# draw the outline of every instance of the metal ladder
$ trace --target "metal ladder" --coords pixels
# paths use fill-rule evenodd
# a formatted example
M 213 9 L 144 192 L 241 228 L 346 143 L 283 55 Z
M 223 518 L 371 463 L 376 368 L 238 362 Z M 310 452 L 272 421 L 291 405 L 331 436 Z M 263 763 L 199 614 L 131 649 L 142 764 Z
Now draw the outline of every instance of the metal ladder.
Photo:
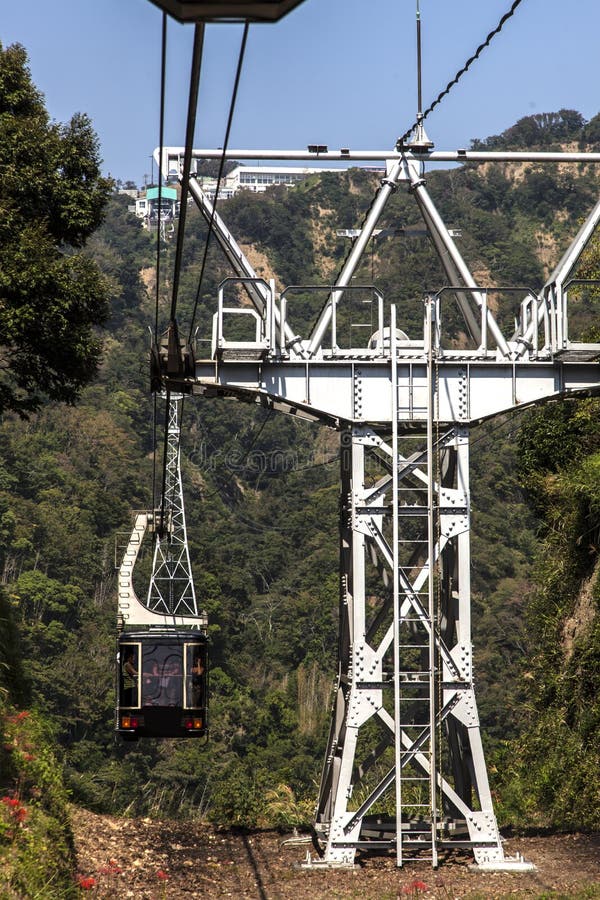
M 392 437 L 393 474 L 392 481 L 392 538 L 394 554 L 392 580 L 394 617 L 394 709 L 396 837 L 397 865 L 401 866 L 411 860 L 428 861 L 437 867 L 437 821 L 436 670 L 437 662 L 434 570 L 437 552 L 435 533 L 437 501 L 434 479 L 433 401 L 434 393 L 432 354 L 429 347 L 428 382 L 427 453 L 420 467 L 407 463 L 408 454 L 399 452 L 405 438 L 399 429 L 395 307 L 391 308 L 391 376 L 393 384 Z

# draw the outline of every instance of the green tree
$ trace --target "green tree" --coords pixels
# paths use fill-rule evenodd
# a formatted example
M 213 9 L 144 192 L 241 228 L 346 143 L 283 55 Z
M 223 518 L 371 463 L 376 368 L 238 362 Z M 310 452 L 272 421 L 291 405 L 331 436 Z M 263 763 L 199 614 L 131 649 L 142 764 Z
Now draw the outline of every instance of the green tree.
M 19 44 L 3 49 L 0 44 L 0 169 L 3 175 L 0 202 L 0 411 L 13 409 L 23 416 L 40 407 L 45 398 L 71 402 L 96 373 L 101 347 L 93 328 L 104 323 L 108 314 L 108 287 L 96 264 L 80 250 L 91 233 L 99 226 L 110 190 L 110 181 L 101 177 L 98 140 L 86 115 L 76 114 L 67 125 L 50 122 L 42 97 L 31 81 L 25 50 Z

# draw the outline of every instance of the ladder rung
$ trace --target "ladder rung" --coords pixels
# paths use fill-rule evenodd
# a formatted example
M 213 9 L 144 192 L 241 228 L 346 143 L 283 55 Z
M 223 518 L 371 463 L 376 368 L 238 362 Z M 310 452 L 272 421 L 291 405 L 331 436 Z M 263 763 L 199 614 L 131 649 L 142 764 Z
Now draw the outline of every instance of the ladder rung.
M 407 844 L 413 846 L 422 846 L 431 848 L 432 844 L 431 835 L 428 834 L 429 840 L 426 840 L 422 837 L 418 837 L 414 839 L 409 836 L 403 835 L 403 844 Z
M 398 646 L 402 648 L 402 650 L 429 650 L 429 644 L 398 644 Z
M 426 782 L 430 781 L 429 775 L 412 775 L 406 776 L 402 775 L 402 781 Z

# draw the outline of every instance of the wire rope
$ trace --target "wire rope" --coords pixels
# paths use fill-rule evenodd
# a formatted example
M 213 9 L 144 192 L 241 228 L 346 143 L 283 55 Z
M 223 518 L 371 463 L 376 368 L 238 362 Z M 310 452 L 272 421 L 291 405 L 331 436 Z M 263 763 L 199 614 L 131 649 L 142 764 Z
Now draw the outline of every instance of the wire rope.
M 180 212 L 175 257 L 171 306 L 171 321 L 175 320 L 176 316 L 185 229 L 192 152 L 196 121 L 196 117 L 205 28 L 204 23 L 196 23 L 194 31 L 194 38 L 188 104 L 183 170 L 181 178 Z
M 411 126 L 398 140 L 398 145 L 402 145 L 405 140 L 411 135 L 414 130 L 439 104 L 445 96 L 447 96 L 452 89 L 480 56 L 483 51 L 490 45 L 492 41 L 501 31 L 505 24 L 514 14 L 522 0 L 514 0 L 509 10 L 502 16 L 497 25 L 487 36 L 483 42 L 479 45 L 473 55 L 469 58 L 461 69 L 456 73 L 454 77 L 438 95 L 430 105 Z
M 156 508 L 156 495 L 157 473 L 157 397 L 156 393 L 153 393 L 152 416 L 152 507 L 153 515 Z
M 204 38 L 204 24 L 197 24 L 195 28 L 186 129 L 183 171 L 181 179 L 180 213 L 174 266 L 173 285 L 170 314 L 171 323 L 175 323 L 182 263 L 190 172 L 195 129 Z M 248 22 L 244 28 L 232 98 L 230 105 L 226 134 L 217 183 L 217 194 L 221 181 L 240 79 L 248 32 Z M 159 531 L 163 534 L 166 508 L 167 452 L 171 397 L 171 392 L 167 388 L 166 397 L 161 499 L 160 527 Z M 199 285 L 194 305 L 189 335 L 190 343 L 193 335 L 194 321 L 206 262 L 208 245 L 212 229 L 214 214 L 214 207 L 205 246 Z M 179 457 L 181 438 L 181 420 L 183 416 L 183 401 L 179 419 L 179 429 L 177 452 Z
M 167 40 L 167 14 L 163 13 L 162 22 L 161 45 L 160 105 L 159 124 L 159 154 L 158 177 L 158 221 L 156 245 L 156 278 L 155 303 L 154 341 L 157 342 L 158 338 L 159 302 L 160 296 L 160 274 L 161 270 L 160 259 L 160 241 L 161 233 L 160 224 L 162 205 L 162 175 L 160 165 L 163 156 L 166 84 L 166 62 Z
M 168 438 L 170 411 L 171 390 L 167 387 L 165 394 L 166 401 L 165 404 L 165 419 L 164 432 L 163 451 L 162 474 L 160 516 L 159 525 L 155 532 L 155 536 L 160 541 L 164 535 L 164 528 L 166 509 L 166 489 L 168 462 Z
M 170 311 L 170 320 L 173 325 L 176 320 L 177 306 L 185 230 L 190 170 L 196 121 L 205 29 L 204 23 L 196 23 L 194 33 L 186 128 L 183 170 L 181 180 L 180 211 L 174 266 L 172 293 Z M 171 390 L 167 386 L 166 395 L 161 486 L 161 503 L 159 527 L 156 533 L 161 537 L 164 533 L 168 453 L 168 436 L 170 416 Z M 161 85 L 163 93 L 161 104 L 164 100 L 164 81 Z M 177 450 L 179 454 L 179 443 Z
M 503 15 L 495 29 L 490 32 L 474 53 L 430 105 L 406 131 L 397 141 L 397 146 L 402 146 L 403 142 L 410 136 L 418 124 L 425 119 L 459 81 L 494 38 L 502 29 L 507 20 L 512 17 L 522 0 L 514 0 L 508 12 Z M 366 211 L 359 228 L 361 232 L 377 199 L 378 191 Z M 336 282 L 343 271 L 352 251 L 351 246 L 339 271 Z
M 163 12 L 161 32 L 161 62 L 159 118 L 159 162 L 158 171 L 159 193 L 156 245 L 156 274 L 155 297 L 155 314 L 153 340 L 156 345 L 158 341 L 158 328 L 160 293 L 160 277 L 161 273 L 160 258 L 160 253 L 162 194 L 162 178 L 160 164 L 163 155 L 166 84 L 167 21 L 167 14 Z M 156 509 L 157 451 L 157 404 L 156 393 L 153 393 L 153 413 L 152 438 L 153 452 L 152 475 L 152 511 Z
M 198 284 L 193 307 L 188 340 L 191 344 L 197 309 L 201 294 L 206 266 L 209 245 L 214 227 L 214 222 L 224 168 L 238 92 L 245 53 L 249 28 L 248 22 L 245 23 L 238 56 L 238 60 L 223 145 L 212 207 L 204 249 Z

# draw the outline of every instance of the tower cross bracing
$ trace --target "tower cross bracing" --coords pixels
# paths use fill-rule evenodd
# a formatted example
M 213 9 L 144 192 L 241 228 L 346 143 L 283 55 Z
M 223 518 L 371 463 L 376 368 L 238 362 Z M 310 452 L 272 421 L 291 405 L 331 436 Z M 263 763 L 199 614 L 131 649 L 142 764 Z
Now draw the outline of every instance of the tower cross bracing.
M 232 396 L 335 427 L 340 432 L 341 462 L 339 663 L 331 723 L 315 816 L 315 831 L 322 846 L 322 865 L 351 866 L 359 848 L 395 850 L 398 865 L 423 858 L 437 866 L 441 849 L 469 848 L 480 867 L 521 869 L 528 866 L 520 858 L 505 858 L 488 783 L 475 694 L 471 637 L 469 435 L 471 426 L 497 415 L 559 397 L 588 395 L 600 391 L 600 345 L 571 341 L 568 330 L 568 290 L 577 262 L 600 218 L 599 202 L 542 289 L 478 285 L 427 191 L 421 163 L 435 154 L 400 153 L 390 155 L 382 184 L 336 283 L 324 289 L 305 285 L 276 294 L 274 286 L 257 277 L 221 218 L 196 184 L 190 191 L 231 263 L 243 297 L 236 306 L 221 289 L 214 318 L 210 358 L 196 360 L 195 377 L 170 383 L 206 396 Z M 374 288 L 369 298 L 372 328 L 360 341 L 345 340 L 355 324 L 348 316 L 357 268 L 391 194 L 403 186 L 412 194 L 440 261 L 447 284 L 424 297 L 423 332 L 409 337 L 402 329 L 402 308 L 387 305 Z M 493 292 L 517 301 L 517 321 L 510 333 L 497 319 Z M 325 301 L 311 331 L 300 320 L 301 305 L 313 291 L 321 291 Z M 446 321 L 450 308 L 461 313 L 467 338 L 462 348 L 450 340 Z M 242 341 L 229 326 L 247 319 L 251 309 L 252 327 Z M 174 159 L 178 150 L 165 149 L 164 159 Z M 598 155 L 575 154 L 590 162 Z

